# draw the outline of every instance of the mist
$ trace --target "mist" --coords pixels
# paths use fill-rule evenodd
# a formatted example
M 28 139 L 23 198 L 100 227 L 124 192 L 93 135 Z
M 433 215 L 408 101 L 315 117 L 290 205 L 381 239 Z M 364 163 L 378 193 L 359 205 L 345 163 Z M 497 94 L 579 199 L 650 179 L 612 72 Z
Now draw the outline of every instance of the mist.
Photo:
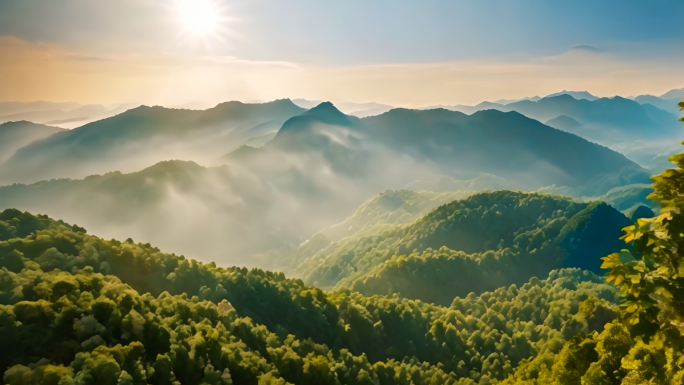
M 421 111 L 395 110 L 364 119 L 342 114 L 331 103 L 323 103 L 307 111 L 286 100 L 259 104 L 228 103 L 203 111 L 142 107 L 69 131 L 60 132 L 22 147 L 0 166 L 0 177 L 8 186 L 0 187 L 0 208 L 14 208 L 44 214 L 80 225 L 103 237 L 148 243 L 201 261 L 251 267 L 292 269 L 287 256 L 310 239 L 317 239 L 323 245 L 354 234 L 354 225 L 346 226 L 361 205 L 391 191 L 404 189 L 456 194 L 448 197 L 465 197 L 476 191 L 506 189 L 532 191 L 542 188 L 565 188 L 578 196 L 597 196 L 617 185 L 645 180 L 638 166 L 618 154 L 575 137 L 562 139 L 586 147 L 586 159 L 594 165 L 590 173 L 564 161 L 564 148 L 551 152 L 529 143 L 545 138 L 533 132 L 549 128 L 517 114 L 484 111 L 470 116 L 444 110 Z M 511 123 L 520 133 L 513 135 L 510 127 L 498 132 L 502 121 Z M 438 200 L 416 212 L 424 213 L 447 201 Z M 243 143 L 265 136 L 254 148 Z M 625 183 L 624 168 L 633 170 Z M 427 123 L 422 134 L 413 130 Z M 409 221 L 417 218 L 415 212 L 404 219 Z

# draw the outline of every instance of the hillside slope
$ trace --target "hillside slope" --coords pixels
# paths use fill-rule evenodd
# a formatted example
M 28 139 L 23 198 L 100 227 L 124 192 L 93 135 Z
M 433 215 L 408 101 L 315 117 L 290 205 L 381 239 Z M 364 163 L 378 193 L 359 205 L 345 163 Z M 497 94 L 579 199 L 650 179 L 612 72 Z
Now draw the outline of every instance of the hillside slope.
M 56 133 L 64 131 L 64 129 L 25 121 L 16 121 L 0 124 L 0 164 L 12 157 L 15 152 L 21 148 L 35 141 L 46 138 Z
M 618 211 L 603 203 L 579 203 L 563 197 L 542 194 L 501 191 L 492 193 L 482 193 L 444 205 L 410 224 L 381 229 L 375 233 L 349 237 L 327 246 L 302 262 L 296 269 L 305 281 L 318 285 L 353 289 L 372 294 L 383 294 L 401 291 L 402 285 L 395 287 L 390 276 L 379 272 L 386 267 L 397 268 L 393 257 L 407 255 L 411 258 L 447 258 L 452 267 L 447 267 L 434 279 L 426 275 L 437 292 L 444 280 L 451 282 L 452 289 L 444 288 L 446 297 L 490 290 L 497 287 L 526 281 L 532 276 L 543 276 L 553 269 L 568 266 L 580 266 L 600 273 L 598 257 L 623 249 L 626 245 L 618 239 L 623 228 L 632 222 Z M 368 280 L 373 281 L 373 288 L 363 289 L 360 285 Z M 376 281 L 380 275 L 389 280 L 381 285 Z M 433 274 L 432 267 L 427 267 L 426 274 Z M 598 239 L 595 234 L 607 235 Z M 468 271 L 465 275 L 453 272 Z

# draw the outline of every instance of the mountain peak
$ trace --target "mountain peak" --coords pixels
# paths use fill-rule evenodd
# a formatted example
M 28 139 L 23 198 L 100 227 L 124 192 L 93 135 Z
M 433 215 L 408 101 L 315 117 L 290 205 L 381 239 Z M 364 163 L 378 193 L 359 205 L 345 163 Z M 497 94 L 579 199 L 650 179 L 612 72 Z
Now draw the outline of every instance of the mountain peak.
M 558 100 L 578 100 L 570 94 L 566 93 L 559 93 L 557 94 L 549 95 L 541 99 L 547 99 L 547 100 L 551 99 Z
M 563 91 L 547 95 L 545 98 L 555 97 L 565 95 L 569 95 L 575 99 L 579 100 L 584 99 L 591 101 L 598 99 L 599 98 L 586 91 L 573 91 L 563 90 Z
M 335 107 L 331 102 L 327 101 L 328 102 L 323 102 L 312 108 L 304 114 L 308 115 L 323 113 L 327 114 L 331 113 L 338 114 L 343 114 L 340 110 Z
M 677 88 L 669 91 L 666 93 L 659 96 L 662 99 L 668 100 L 675 99 L 680 99 L 684 98 L 684 92 L 681 88 Z
M 348 116 L 343 113 L 338 109 L 330 102 L 323 102 L 315 107 L 305 112 L 300 116 L 321 121 L 328 124 L 341 125 L 350 125 L 351 123 Z

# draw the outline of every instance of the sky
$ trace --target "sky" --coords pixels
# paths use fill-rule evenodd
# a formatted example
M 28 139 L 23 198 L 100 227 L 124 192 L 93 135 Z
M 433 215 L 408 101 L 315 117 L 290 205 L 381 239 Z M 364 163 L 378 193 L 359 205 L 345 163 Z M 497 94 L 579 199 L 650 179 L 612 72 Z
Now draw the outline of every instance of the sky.
M 684 86 L 684 0 L 581 0 L 567 1 L 517 0 L 412 0 L 226 0 L 0 0 L 0 101 L 23 101 L 42 100 L 108 104 L 128 102 L 169 105 L 200 101 L 214 104 L 226 100 L 261 101 L 286 98 L 385 103 L 396 106 L 416 107 L 439 104 L 475 104 L 484 100 L 513 99 L 568 90 L 587 90 L 598 96 L 659 94 Z

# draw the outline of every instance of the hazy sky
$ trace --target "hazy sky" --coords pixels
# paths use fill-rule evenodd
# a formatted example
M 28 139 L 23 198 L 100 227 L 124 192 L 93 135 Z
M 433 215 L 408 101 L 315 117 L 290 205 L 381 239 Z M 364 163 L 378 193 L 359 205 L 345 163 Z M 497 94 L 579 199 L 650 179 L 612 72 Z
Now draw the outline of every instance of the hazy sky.
M 283 97 L 377 102 L 409 106 L 464 103 L 547 94 L 564 89 L 587 90 L 600 96 L 662 93 L 684 85 L 684 1 L 582 0 L 567 1 L 537 0 L 410 1 L 396 0 L 236 0 L 0 0 L 0 100 L 44 100 L 106 103 L 133 102 L 173 104 L 201 100 L 212 103 L 227 100 L 269 100 Z

